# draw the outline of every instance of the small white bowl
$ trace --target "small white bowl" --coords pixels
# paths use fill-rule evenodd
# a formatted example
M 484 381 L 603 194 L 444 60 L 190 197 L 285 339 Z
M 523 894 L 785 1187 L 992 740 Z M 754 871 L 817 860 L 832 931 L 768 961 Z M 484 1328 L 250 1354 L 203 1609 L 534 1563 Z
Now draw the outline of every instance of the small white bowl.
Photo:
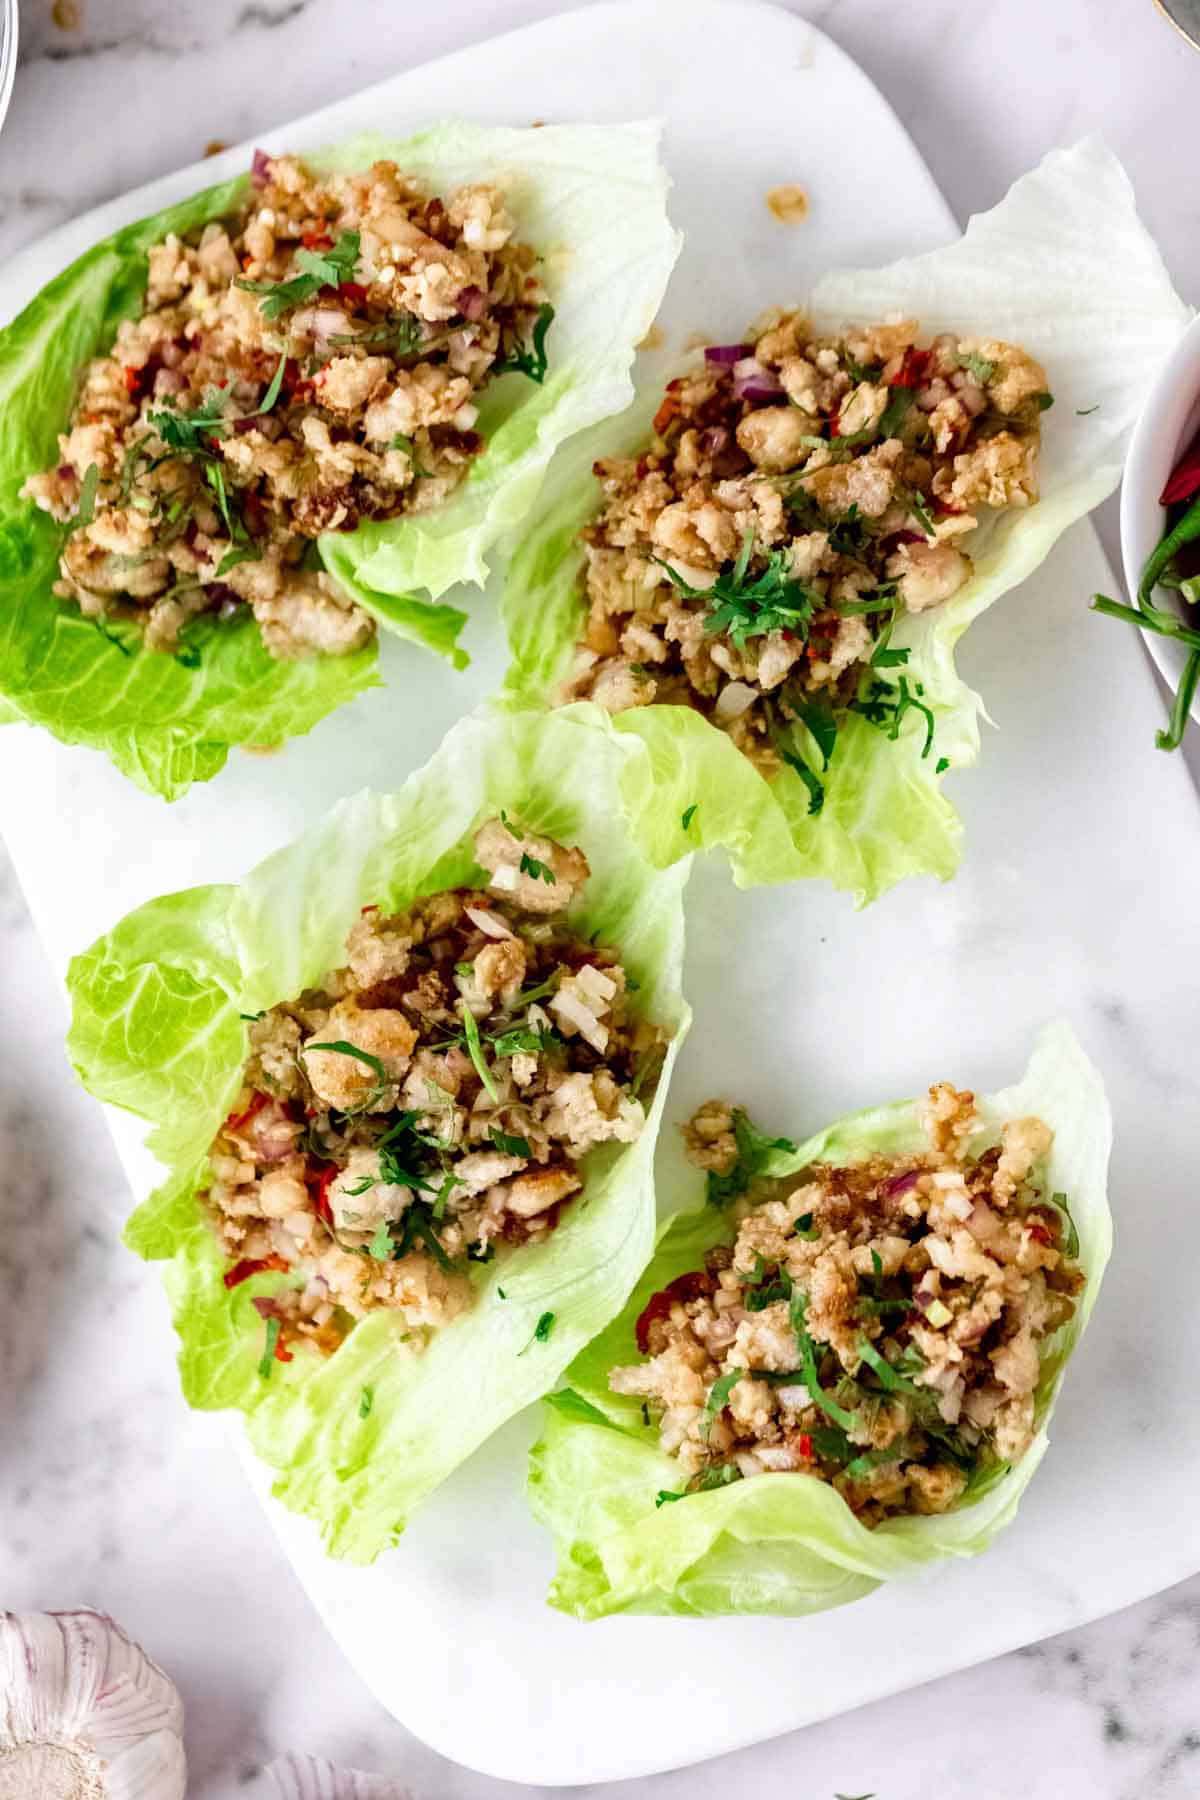
M 1174 467 L 1200 431 L 1200 315 L 1192 320 L 1161 370 L 1132 435 L 1125 465 L 1120 508 L 1122 559 L 1130 604 L 1136 605 L 1136 592 L 1144 565 L 1164 533 L 1167 515 L 1158 498 Z M 1186 646 L 1147 630 L 1141 634 L 1173 694 L 1176 690 L 1187 658 Z M 1177 610 L 1175 594 L 1160 587 L 1154 601 L 1165 610 Z M 1191 706 L 1191 718 L 1200 722 L 1200 693 Z

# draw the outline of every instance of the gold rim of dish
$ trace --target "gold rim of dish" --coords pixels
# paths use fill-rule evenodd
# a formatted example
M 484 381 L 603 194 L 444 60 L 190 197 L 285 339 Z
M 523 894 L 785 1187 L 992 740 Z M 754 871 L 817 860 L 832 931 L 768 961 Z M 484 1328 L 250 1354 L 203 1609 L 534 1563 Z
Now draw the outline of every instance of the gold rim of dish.
M 1184 27 L 1168 8 L 1164 0 L 1154 0 L 1155 7 L 1163 17 L 1186 43 L 1194 49 L 1200 50 L 1200 40 L 1192 36 L 1189 30 Z

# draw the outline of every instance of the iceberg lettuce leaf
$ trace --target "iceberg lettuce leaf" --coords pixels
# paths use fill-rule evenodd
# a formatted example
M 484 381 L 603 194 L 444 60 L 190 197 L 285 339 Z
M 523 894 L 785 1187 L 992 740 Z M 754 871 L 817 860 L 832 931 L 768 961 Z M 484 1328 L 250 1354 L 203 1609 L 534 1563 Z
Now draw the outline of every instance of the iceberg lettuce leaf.
M 183 655 L 142 652 L 132 625 L 99 625 L 53 597 L 62 529 L 18 493 L 27 476 L 55 463 L 82 364 L 110 346 L 120 321 L 137 313 L 144 295 L 148 246 L 237 212 L 248 186 L 242 176 L 130 225 L 93 247 L 40 292 L 0 339 L 0 718 L 18 716 L 65 740 L 105 751 L 128 778 L 170 800 L 218 772 L 234 744 L 279 745 L 378 681 L 375 645 L 349 656 L 280 661 L 267 654 L 252 618 L 204 619 L 189 628 Z M 656 312 L 680 243 L 665 215 L 666 178 L 657 159 L 657 126 L 565 126 L 520 130 L 451 123 L 398 142 L 370 135 L 307 158 L 318 168 L 352 169 L 388 155 L 443 193 L 460 182 L 496 180 L 505 187 L 521 236 L 540 249 L 545 286 L 557 312 L 547 340 L 551 369 L 543 385 L 509 374 L 484 389 L 479 427 L 487 444 L 461 488 L 438 511 L 371 523 L 319 540 L 326 567 L 385 629 L 464 664 L 458 641 L 467 614 L 441 597 L 458 584 L 484 582 L 490 554 L 532 506 L 551 455 L 568 436 L 629 403 L 634 349 Z
M 882 269 L 827 274 L 809 297 L 808 311 L 822 331 L 899 315 L 917 318 L 925 336 L 947 329 L 1019 343 L 1047 367 L 1055 405 L 1044 414 L 1039 504 L 1003 514 L 971 541 L 974 575 L 951 601 L 900 622 L 891 643 L 910 652 L 906 667 L 870 673 L 895 689 L 902 674 L 933 716 L 933 738 L 926 753 L 926 718 L 906 711 L 895 739 L 859 715 L 843 719 L 818 813 L 810 813 L 808 790 L 790 768 L 769 782 L 691 709 L 655 704 L 617 714 L 615 728 L 644 738 L 657 775 L 638 810 L 640 828 L 652 854 L 662 860 L 700 846 L 725 848 L 740 887 L 818 876 L 867 903 L 913 872 L 950 878 L 961 858 L 961 822 L 940 788 L 943 774 L 977 760 L 982 701 L 956 673 L 954 647 L 970 622 L 1039 566 L 1061 534 L 1116 487 L 1128 438 L 1155 374 L 1189 316 L 1136 212 L 1128 178 L 1101 140 L 1053 152 L 990 212 L 973 217 L 957 243 Z M 627 454 L 644 440 L 657 396 L 644 395 L 630 413 L 567 447 L 552 469 L 539 506 L 538 524 L 509 566 L 503 608 L 512 657 L 506 692 L 524 704 L 550 704 L 569 667 L 583 616 L 577 585 L 582 559 L 574 534 L 597 509 L 598 494 L 588 470 L 598 456 Z M 698 810 L 685 833 L 681 816 L 694 801 Z
M 677 1275 L 701 1265 L 706 1249 L 728 1239 L 728 1223 L 710 1206 L 677 1216 L 664 1227 L 653 1259 L 622 1312 L 566 1372 L 570 1388 L 549 1398 L 543 1435 L 531 1454 L 529 1493 L 534 1514 L 554 1535 L 559 1556 L 550 1603 L 585 1619 L 616 1613 L 810 1613 L 857 1598 L 881 1582 L 940 1559 L 977 1554 L 1008 1524 L 1047 1447 L 1046 1429 L 1066 1366 L 1095 1302 L 1113 1238 L 1105 1185 L 1112 1124 L 1100 1078 L 1065 1024 L 1044 1030 L 1021 1082 L 981 1102 L 976 1151 L 994 1141 L 1005 1119 L 1036 1113 L 1055 1130 L 1046 1172 L 1050 1189 L 1068 1194 L 1087 1282 L 1071 1322 L 1044 1342 L 1037 1405 L 1038 1437 L 1019 1465 L 974 1479 L 960 1508 L 939 1516 L 891 1518 L 872 1531 L 860 1524 L 831 1485 L 805 1475 L 765 1474 L 656 1507 L 658 1494 L 683 1489 L 680 1465 L 660 1449 L 657 1428 L 644 1424 L 638 1400 L 609 1391 L 609 1369 L 638 1361 L 634 1324 L 651 1295 Z M 914 1102 L 849 1115 L 798 1148 L 795 1154 L 773 1153 L 768 1173 L 784 1176 L 817 1161 L 853 1161 L 869 1150 L 892 1153 L 925 1147 Z
M 681 988 L 685 864 L 657 871 L 630 842 L 617 790 L 621 768 L 638 747 L 566 716 L 491 714 L 467 718 L 397 794 L 353 797 L 234 886 L 195 889 L 144 905 L 70 966 L 70 1056 L 90 1091 L 152 1121 L 151 1145 L 171 1174 L 130 1220 L 126 1241 L 144 1257 L 166 1261 L 185 1392 L 193 1406 L 240 1408 L 256 1450 L 276 1470 L 275 1492 L 287 1505 L 318 1520 L 333 1554 L 367 1561 L 392 1541 L 410 1512 L 501 1423 L 553 1386 L 565 1366 L 619 1309 L 651 1254 L 654 1229 L 653 1154 L 674 1059 L 689 1018 Z M 502 806 L 534 828 L 583 847 L 593 870 L 578 910 L 578 928 L 619 946 L 643 1012 L 674 1035 L 645 1131 L 635 1144 L 603 1146 L 585 1160 L 585 1190 L 548 1239 L 474 1268 L 477 1302 L 416 1355 L 397 1316 L 381 1310 L 361 1321 L 329 1359 L 300 1353 L 262 1378 L 263 1327 L 250 1301 L 291 1279 L 267 1272 L 227 1291 L 224 1261 L 196 1196 L 206 1186 L 206 1149 L 236 1095 L 246 1048 L 244 1017 L 299 993 L 342 959 L 345 933 L 367 903 L 395 910 L 419 895 L 481 878 L 471 848 L 472 831 Z M 556 1320 L 544 1342 L 534 1332 L 548 1310 Z M 359 1409 L 364 1387 L 373 1393 L 367 1417 Z

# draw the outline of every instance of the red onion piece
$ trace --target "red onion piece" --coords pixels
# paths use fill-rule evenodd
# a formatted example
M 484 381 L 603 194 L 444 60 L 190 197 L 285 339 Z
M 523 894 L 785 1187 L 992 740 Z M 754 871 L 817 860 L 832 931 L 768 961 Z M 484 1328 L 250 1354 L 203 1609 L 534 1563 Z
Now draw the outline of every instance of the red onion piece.
M 76 474 L 75 466 L 69 463 L 60 464 L 56 470 L 59 480 L 65 480 L 74 478 Z
M 268 1297 L 256 1296 L 251 1298 L 251 1304 L 261 1318 L 266 1319 L 276 1316 L 277 1312 L 277 1306 L 275 1301 Z
M 487 296 L 478 286 L 467 286 L 458 293 L 456 300 L 457 311 L 467 320 L 478 321 L 484 316 L 487 308 Z
M 720 367 L 732 367 L 739 362 L 752 357 L 752 347 L 744 344 L 706 346 L 704 353 L 706 363 Z
M 1160 496 L 1160 504 L 1166 506 L 1188 500 L 1200 492 L 1200 440 L 1197 440 L 1185 454 L 1169 478 Z
M 733 366 L 733 389 L 736 398 L 754 403 L 766 403 L 785 399 L 786 395 L 778 377 L 764 367 L 753 357 L 745 357 Z
M 917 1185 L 921 1174 L 921 1170 L 910 1170 L 900 1175 L 889 1178 L 881 1183 L 878 1190 L 880 1197 L 892 1197 L 907 1193 Z
M 715 456 L 728 447 L 731 440 L 731 435 L 727 428 L 718 426 L 705 429 L 700 435 L 699 446 L 702 452 L 710 456 Z
M 253 153 L 250 175 L 251 185 L 255 188 L 261 190 L 267 186 L 271 178 L 271 165 L 272 159 L 265 151 L 256 148 Z

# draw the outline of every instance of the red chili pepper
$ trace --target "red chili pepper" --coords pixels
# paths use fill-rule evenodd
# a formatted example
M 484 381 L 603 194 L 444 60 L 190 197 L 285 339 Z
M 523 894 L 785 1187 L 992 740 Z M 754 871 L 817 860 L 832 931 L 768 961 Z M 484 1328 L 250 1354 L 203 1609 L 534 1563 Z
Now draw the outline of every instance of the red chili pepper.
M 961 515 L 967 511 L 965 507 L 954 504 L 940 496 L 934 495 L 932 499 L 932 509 L 936 517 L 944 517 L 950 515 Z
M 830 416 L 830 439 L 836 438 L 841 435 L 840 426 L 840 407 Z
M 267 1105 L 269 1097 L 264 1091 L 256 1091 L 250 1103 L 242 1113 L 229 1115 L 224 1128 L 227 1134 L 233 1135 L 239 1132 Z
M 900 369 L 891 386 L 915 389 L 925 384 L 932 353 L 911 347 L 905 353 Z
M 364 307 L 368 297 L 368 291 L 366 287 L 356 282 L 342 282 L 336 290 L 339 299 L 344 299 L 351 305 L 355 307 Z
M 663 1289 L 652 1296 L 636 1323 L 635 1334 L 639 1352 L 647 1354 L 649 1346 L 649 1327 L 654 1320 L 668 1316 L 674 1302 L 685 1302 L 712 1294 L 715 1285 L 712 1277 L 704 1271 L 690 1271 L 676 1278 Z
M 274 1359 L 282 1363 L 287 1363 L 294 1360 L 292 1352 L 287 1349 L 281 1333 L 276 1339 L 274 1350 Z
M 289 1266 L 281 1256 L 273 1253 L 261 1259 L 243 1259 L 226 1272 L 223 1278 L 226 1289 L 232 1289 L 254 1275 L 267 1271 L 285 1272 Z
M 809 1461 L 813 1460 L 814 1452 L 813 1440 L 810 1433 L 805 1432 L 798 1435 L 797 1448 L 800 1455 L 804 1460 Z
M 327 249 L 332 247 L 332 238 L 324 228 L 319 228 L 303 234 L 301 240 L 303 247 L 311 251 Z
M 290 399 L 302 404 L 312 399 L 314 391 L 312 382 L 302 376 L 299 363 L 294 359 L 289 359 L 285 365 L 283 380 L 283 386 Z
M 1027 1221 L 1030 1234 L 1036 1241 L 1043 1245 L 1050 1245 L 1053 1241 L 1052 1234 L 1046 1225 L 1037 1220 L 1031 1220 Z
M 340 1171 L 334 1163 L 322 1167 L 319 1176 L 317 1193 L 313 1203 L 318 1216 L 329 1226 L 333 1226 L 333 1213 L 328 1198 L 328 1189 Z
M 139 393 L 144 371 L 128 364 L 123 369 L 123 375 L 124 383 L 129 394 L 136 397 Z
M 1200 491 L 1200 440 L 1196 440 L 1173 471 L 1160 496 L 1160 504 L 1166 506 L 1190 499 Z

